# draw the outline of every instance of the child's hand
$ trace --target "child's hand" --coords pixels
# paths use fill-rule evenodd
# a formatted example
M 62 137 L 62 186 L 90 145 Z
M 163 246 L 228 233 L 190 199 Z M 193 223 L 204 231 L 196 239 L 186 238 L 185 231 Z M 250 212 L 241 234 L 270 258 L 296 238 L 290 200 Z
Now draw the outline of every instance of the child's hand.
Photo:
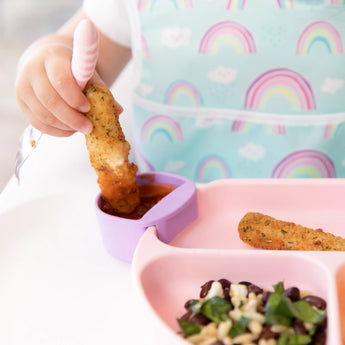
M 72 47 L 68 44 L 61 42 L 52 43 L 48 42 L 31 48 L 23 57 L 19 66 L 16 83 L 16 95 L 19 105 L 25 116 L 34 127 L 45 133 L 56 136 L 69 136 L 77 131 L 87 134 L 92 131 L 92 123 L 82 114 L 88 111 L 90 106 L 88 101 L 72 75 L 71 69 Z

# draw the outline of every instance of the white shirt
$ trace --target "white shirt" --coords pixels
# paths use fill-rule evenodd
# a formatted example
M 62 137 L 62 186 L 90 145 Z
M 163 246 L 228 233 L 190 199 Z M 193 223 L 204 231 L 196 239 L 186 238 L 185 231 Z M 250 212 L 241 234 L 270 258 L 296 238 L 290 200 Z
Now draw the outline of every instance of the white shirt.
M 126 9 L 125 0 L 104 0 L 100 1 L 90 0 L 83 0 L 83 9 L 85 13 L 101 32 L 111 39 L 119 44 L 127 47 L 131 47 L 131 33 L 130 24 L 127 11 Z

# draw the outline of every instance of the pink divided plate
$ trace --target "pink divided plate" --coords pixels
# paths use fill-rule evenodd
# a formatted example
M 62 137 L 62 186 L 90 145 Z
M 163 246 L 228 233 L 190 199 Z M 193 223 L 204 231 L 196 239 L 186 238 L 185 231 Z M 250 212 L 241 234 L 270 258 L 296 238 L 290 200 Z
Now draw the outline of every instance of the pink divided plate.
M 201 285 L 208 280 L 226 278 L 233 282 L 248 281 L 270 290 L 278 281 L 284 281 L 286 287 L 297 286 L 302 290 L 321 297 L 327 301 L 328 324 L 326 345 L 341 345 L 341 326 L 345 321 L 345 298 L 340 297 L 345 293 L 345 252 L 279 251 L 269 251 L 252 248 L 239 239 L 237 225 L 246 212 L 260 212 L 282 220 L 291 221 L 314 229 L 321 228 L 326 231 L 345 238 L 345 180 L 341 179 L 243 180 L 235 179 L 214 182 L 199 188 L 198 193 L 199 217 L 168 244 L 161 242 L 156 235 L 156 230 L 153 226 L 147 230 L 141 239 L 134 255 L 133 266 L 134 281 L 142 303 L 147 312 L 145 317 L 150 319 L 150 327 L 153 343 L 169 345 L 189 344 L 177 334 L 179 329 L 176 319 L 184 314 L 184 304 L 187 300 L 198 297 Z

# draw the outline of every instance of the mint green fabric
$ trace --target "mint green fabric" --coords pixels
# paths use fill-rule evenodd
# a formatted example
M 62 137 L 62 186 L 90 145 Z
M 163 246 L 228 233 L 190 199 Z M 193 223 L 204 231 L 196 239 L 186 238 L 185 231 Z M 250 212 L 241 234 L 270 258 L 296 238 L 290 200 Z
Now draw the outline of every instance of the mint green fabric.
M 141 170 L 152 170 L 167 171 L 183 175 L 198 182 L 208 182 L 219 178 L 314 177 L 345 177 L 345 57 L 344 52 L 345 18 L 345 7 L 339 1 L 295 0 L 241 0 L 237 1 L 211 0 L 159 1 L 138 1 L 138 14 L 140 31 L 135 34 L 140 37 L 140 82 L 135 91 L 135 143 L 137 160 Z

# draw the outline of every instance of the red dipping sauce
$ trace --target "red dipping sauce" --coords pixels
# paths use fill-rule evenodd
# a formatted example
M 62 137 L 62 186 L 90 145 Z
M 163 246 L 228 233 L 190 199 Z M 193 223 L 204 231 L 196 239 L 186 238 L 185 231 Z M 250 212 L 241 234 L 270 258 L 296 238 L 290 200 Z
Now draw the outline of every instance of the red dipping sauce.
M 116 212 L 107 201 L 102 198 L 100 200 L 100 207 L 102 211 L 108 214 L 119 217 L 130 219 L 139 219 L 150 209 L 173 190 L 176 189 L 176 186 L 167 184 L 162 185 L 160 184 L 152 184 L 148 185 L 140 185 L 138 186 L 140 194 L 140 203 L 136 209 L 132 213 L 128 214 L 121 214 Z

